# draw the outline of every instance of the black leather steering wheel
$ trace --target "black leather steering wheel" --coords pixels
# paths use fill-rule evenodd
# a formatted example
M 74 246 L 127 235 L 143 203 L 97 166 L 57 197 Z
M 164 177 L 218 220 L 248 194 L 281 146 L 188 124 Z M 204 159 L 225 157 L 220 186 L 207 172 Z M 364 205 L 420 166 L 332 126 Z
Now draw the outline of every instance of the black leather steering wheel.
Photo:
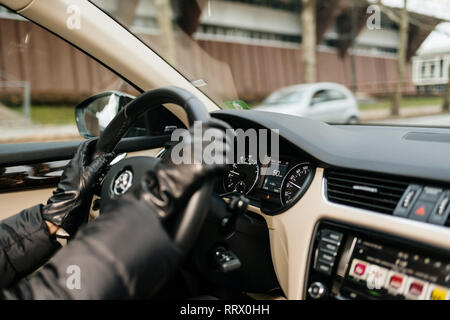
M 188 91 L 177 87 L 165 87 L 149 91 L 139 96 L 125 106 L 107 126 L 97 143 L 94 158 L 105 152 L 112 152 L 134 122 L 146 112 L 167 103 L 179 105 L 186 111 L 190 126 L 196 121 L 207 121 L 210 117 L 202 102 Z M 111 168 L 103 180 L 101 193 L 100 212 L 104 209 L 108 202 L 130 192 L 136 192 L 145 173 L 152 170 L 160 159 L 151 157 L 132 157 L 120 161 Z M 178 215 L 174 224 L 170 231 L 170 236 L 186 253 L 195 241 L 208 212 L 208 205 L 213 189 L 213 181 L 207 181 L 191 198 L 184 211 Z M 118 179 L 123 179 L 122 187 Z

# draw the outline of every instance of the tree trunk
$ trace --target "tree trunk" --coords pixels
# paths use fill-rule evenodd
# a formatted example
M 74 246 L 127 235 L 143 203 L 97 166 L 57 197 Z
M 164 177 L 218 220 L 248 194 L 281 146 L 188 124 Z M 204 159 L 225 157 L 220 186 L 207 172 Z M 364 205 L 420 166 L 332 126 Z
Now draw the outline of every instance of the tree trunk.
M 171 64 L 174 65 L 176 64 L 176 56 L 175 41 L 173 29 L 172 18 L 172 12 L 170 0 L 156 0 L 155 2 L 157 14 L 157 18 L 159 27 L 161 33 L 160 38 L 162 44 L 164 55 L 164 59 Z
M 302 54 L 303 76 L 303 82 L 307 83 L 311 83 L 316 82 L 317 71 L 316 70 L 316 0 L 302 0 L 301 24 L 302 28 Z
M 398 52 L 397 65 L 397 80 L 391 112 L 391 115 L 395 116 L 399 116 L 400 107 L 402 100 L 402 94 L 406 61 L 408 42 L 408 33 L 409 27 L 407 5 L 407 0 L 404 0 L 403 7 L 400 20 L 400 40 Z
M 358 89 L 357 82 L 356 60 L 355 51 L 356 38 L 357 20 L 357 0 L 352 0 L 351 19 L 351 42 L 352 40 L 351 49 L 350 59 L 351 67 L 351 80 L 352 82 L 350 87 L 353 93 L 356 94 Z
M 447 72 L 448 72 L 447 78 L 448 76 L 448 82 L 446 87 L 442 109 L 445 113 L 446 112 L 450 111 L 450 62 L 449 65 Z

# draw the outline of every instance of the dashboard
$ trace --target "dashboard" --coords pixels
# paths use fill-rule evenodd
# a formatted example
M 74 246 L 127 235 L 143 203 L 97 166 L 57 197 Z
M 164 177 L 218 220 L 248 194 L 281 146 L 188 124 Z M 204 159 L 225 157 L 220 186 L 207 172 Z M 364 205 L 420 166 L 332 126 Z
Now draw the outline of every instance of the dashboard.
M 278 129 L 280 137 L 280 158 L 262 162 L 246 156 L 228 169 L 217 187 L 222 196 L 236 192 L 246 195 L 253 206 L 249 209 L 266 220 L 270 242 L 270 253 L 277 279 L 284 296 L 290 299 L 450 299 L 450 168 L 448 161 L 450 154 L 448 129 L 369 126 L 332 126 L 319 122 L 286 115 L 247 111 L 220 111 L 212 115 L 230 123 L 233 128 L 265 128 Z

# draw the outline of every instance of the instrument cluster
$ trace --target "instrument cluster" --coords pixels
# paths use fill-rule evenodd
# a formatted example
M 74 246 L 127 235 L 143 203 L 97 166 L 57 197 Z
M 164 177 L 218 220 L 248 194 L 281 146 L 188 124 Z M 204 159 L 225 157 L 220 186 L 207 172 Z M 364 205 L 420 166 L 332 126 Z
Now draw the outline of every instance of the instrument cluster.
M 261 164 L 255 158 L 250 155 L 239 159 L 237 163 L 230 165 L 222 180 L 222 184 L 219 188 L 223 196 L 225 196 L 235 193 L 239 193 L 247 196 L 253 204 L 261 208 L 262 212 L 269 214 L 276 214 L 286 209 L 297 202 L 305 192 L 312 180 L 315 170 L 311 162 L 287 157 L 279 157 L 282 159 L 265 159 Z

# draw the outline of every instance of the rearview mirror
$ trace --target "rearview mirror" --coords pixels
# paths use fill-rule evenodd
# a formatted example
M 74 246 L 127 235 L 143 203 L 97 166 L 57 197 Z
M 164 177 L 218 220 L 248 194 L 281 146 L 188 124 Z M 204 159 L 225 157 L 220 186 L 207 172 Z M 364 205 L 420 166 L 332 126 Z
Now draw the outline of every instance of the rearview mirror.
M 114 117 L 131 101 L 136 97 L 117 91 L 108 91 L 93 96 L 85 100 L 78 105 L 75 110 L 76 121 L 79 133 L 83 138 L 88 138 L 100 136 L 104 130 Z

